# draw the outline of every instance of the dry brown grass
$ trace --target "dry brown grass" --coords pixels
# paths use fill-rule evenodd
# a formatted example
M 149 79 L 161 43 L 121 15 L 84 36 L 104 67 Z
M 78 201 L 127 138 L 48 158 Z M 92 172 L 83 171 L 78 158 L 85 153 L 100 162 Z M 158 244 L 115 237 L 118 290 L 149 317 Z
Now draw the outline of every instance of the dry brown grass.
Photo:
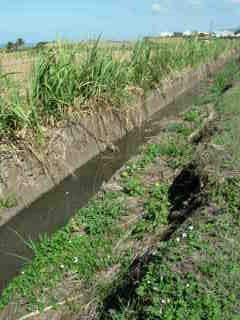
M 35 59 L 23 58 L 19 58 L 17 59 L 13 56 L 9 57 L 7 57 L 0 60 L 0 67 L 3 73 L 5 74 L 9 74 L 10 77 L 15 80 L 26 81 L 27 81 L 28 76 L 30 73 Z
M 166 44 L 164 43 L 170 44 L 168 43 L 173 44 L 180 43 L 184 41 L 185 41 L 185 39 L 180 37 L 153 37 L 151 38 L 150 36 L 149 40 L 155 42 L 155 43 Z

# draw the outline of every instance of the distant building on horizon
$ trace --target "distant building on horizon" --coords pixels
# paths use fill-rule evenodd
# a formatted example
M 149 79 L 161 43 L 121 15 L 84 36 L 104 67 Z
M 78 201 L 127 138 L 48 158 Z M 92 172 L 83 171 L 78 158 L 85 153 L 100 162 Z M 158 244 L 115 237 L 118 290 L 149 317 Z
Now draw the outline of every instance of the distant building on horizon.
M 174 35 L 174 33 L 172 32 L 161 32 L 160 35 L 160 37 L 173 37 Z
M 234 37 L 236 36 L 234 31 L 226 30 L 222 30 L 224 31 L 216 31 L 215 34 L 216 32 L 216 37 L 219 38 L 223 38 Z
M 192 31 L 188 30 L 187 30 L 183 32 L 183 36 L 187 37 L 192 36 Z

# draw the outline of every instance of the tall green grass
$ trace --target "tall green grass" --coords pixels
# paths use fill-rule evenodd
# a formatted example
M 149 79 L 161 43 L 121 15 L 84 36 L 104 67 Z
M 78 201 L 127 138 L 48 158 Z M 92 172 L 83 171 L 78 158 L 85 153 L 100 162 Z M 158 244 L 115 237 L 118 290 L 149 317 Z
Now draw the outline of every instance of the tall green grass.
M 3 74 L 0 69 L 0 136 L 4 135 L 5 136 L 12 135 L 16 131 L 24 128 L 30 126 L 29 109 L 23 96 L 21 96 L 20 90 L 16 83 L 10 79 L 10 74 Z
M 49 49 L 40 51 L 30 77 L 28 86 L 24 90 L 16 82 L 10 81 L 10 77 L 0 73 L 0 136 L 15 132 L 24 128 L 38 128 L 49 123 L 54 123 L 69 116 L 69 111 L 78 113 L 87 108 L 95 108 L 99 106 L 113 105 L 119 107 L 126 102 L 126 97 L 130 95 L 130 87 L 142 88 L 146 91 L 159 86 L 160 81 L 174 71 L 180 71 L 189 66 L 195 66 L 210 59 L 216 59 L 220 54 L 239 44 L 233 41 L 217 40 L 207 42 L 196 39 L 187 40 L 176 43 L 158 44 L 147 41 L 139 41 L 132 47 L 122 47 L 119 51 L 119 57 L 116 57 L 116 48 L 103 46 L 98 40 L 84 47 L 77 45 L 76 46 L 61 42 Z
M 87 48 L 83 56 L 78 56 L 76 48 L 72 47 L 71 50 L 60 42 L 57 47 L 42 55 L 34 67 L 29 95 L 38 107 L 38 112 L 40 113 L 43 120 L 47 120 L 49 116 L 53 116 L 57 120 L 64 117 L 69 106 L 81 109 L 81 106 L 86 105 L 87 101 L 93 100 L 94 103 L 111 103 L 116 100 L 119 102 L 119 97 L 123 95 L 124 90 L 128 82 L 127 62 L 114 59 L 112 51 L 100 49 L 97 41 L 92 48 Z

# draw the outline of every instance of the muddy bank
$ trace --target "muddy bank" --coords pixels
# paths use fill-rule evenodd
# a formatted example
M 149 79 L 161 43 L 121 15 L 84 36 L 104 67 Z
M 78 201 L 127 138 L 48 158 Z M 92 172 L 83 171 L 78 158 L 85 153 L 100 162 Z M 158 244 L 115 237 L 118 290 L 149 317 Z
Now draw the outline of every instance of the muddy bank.
M 18 257 L 31 257 L 32 253 L 24 243 L 23 239 L 37 240 L 39 235 L 53 232 L 66 223 L 70 216 L 74 214 L 75 210 L 84 205 L 99 188 L 103 181 L 107 181 L 118 168 L 132 155 L 137 151 L 139 145 L 150 135 L 159 130 L 159 120 L 169 115 L 180 111 L 197 92 L 195 88 L 201 81 L 206 79 L 213 73 L 217 71 L 231 59 L 239 55 L 235 50 L 223 56 L 213 63 L 204 65 L 195 70 L 189 70 L 180 75 L 176 75 L 164 82 L 162 88 L 151 93 L 145 101 L 141 101 L 135 106 L 125 111 L 121 112 L 110 109 L 101 114 L 88 115 L 77 125 L 65 127 L 53 132 L 48 144 L 41 152 L 36 152 L 28 146 L 21 146 L 22 150 L 18 150 L 9 155 L 9 152 L 2 153 L 0 173 L 1 181 L 0 195 L 2 199 L 6 199 L 13 194 L 18 202 L 18 206 L 8 209 L 4 208 L 0 209 L 0 232 L 1 270 L 0 288 L 5 287 L 9 279 L 14 276 L 24 263 L 23 259 Z M 143 126 L 144 122 L 156 114 L 152 121 Z M 116 149 L 112 144 L 118 141 Z

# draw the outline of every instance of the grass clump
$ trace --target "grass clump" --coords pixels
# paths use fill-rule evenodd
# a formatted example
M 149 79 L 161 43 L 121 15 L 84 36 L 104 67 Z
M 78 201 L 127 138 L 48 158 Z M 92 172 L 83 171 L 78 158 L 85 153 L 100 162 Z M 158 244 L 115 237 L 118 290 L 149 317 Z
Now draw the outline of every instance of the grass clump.
M 0 208 L 11 208 L 17 206 L 18 202 L 17 198 L 15 197 L 17 196 L 12 195 L 10 196 L 9 196 L 3 199 L 0 199 Z
M 181 123 L 173 123 L 169 125 L 168 125 L 166 129 L 167 131 L 167 132 L 180 134 L 184 136 L 189 136 L 192 131 L 191 128 L 190 128 L 185 125 Z
M 149 196 L 144 205 L 145 217 L 146 220 L 150 220 L 154 228 L 159 225 L 163 224 L 167 224 L 168 222 L 167 218 L 168 218 L 169 211 L 171 207 L 168 197 L 169 186 L 167 184 L 161 183 L 154 183 L 156 184 L 150 188 L 149 192 Z
M 123 188 L 124 192 L 128 194 L 130 196 L 140 196 L 144 194 L 144 189 L 140 180 L 135 177 L 131 177 L 127 179 L 123 179 L 126 181 L 123 181 Z
M 24 101 L 20 94 L 19 89 L 16 83 L 12 80 L 9 79 L 10 75 L 0 72 L 0 136 L 6 135 L 5 136 L 13 134 L 17 129 L 22 129 L 30 125 L 30 116 L 29 112 L 26 108 Z
M 199 111 L 198 109 L 193 107 L 194 108 L 190 108 L 192 109 L 184 113 L 184 120 L 190 122 L 197 122 L 199 119 Z
M 134 163 L 129 163 L 121 174 L 123 181 L 127 181 L 128 178 L 133 176 L 136 173 L 144 169 L 158 157 L 161 153 L 161 147 L 159 144 L 155 143 L 151 143 L 147 145 L 147 146 L 142 152 L 140 158 L 133 162 Z
M 234 61 L 234 62 L 229 63 L 227 67 L 222 71 L 218 73 L 214 79 L 213 85 L 211 87 L 211 92 L 217 96 L 220 96 L 225 91 L 231 87 L 232 83 L 240 79 L 239 69 L 238 64 L 239 63 L 238 61 Z
M 73 48 L 72 52 L 60 43 L 55 51 L 50 51 L 42 55 L 39 60 L 34 69 L 32 92 L 32 96 L 38 104 L 43 116 L 52 116 L 58 120 L 64 118 L 68 107 L 73 107 L 77 105 L 83 105 L 89 100 L 94 99 L 93 103 L 98 103 L 104 101 L 107 105 L 116 101 L 111 100 L 119 98 L 119 92 L 123 90 L 126 85 L 126 72 L 124 63 L 118 60 L 114 60 L 112 54 L 106 50 L 100 50 L 97 41 L 93 48 L 87 48 L 83 58 L 78 58 Z

